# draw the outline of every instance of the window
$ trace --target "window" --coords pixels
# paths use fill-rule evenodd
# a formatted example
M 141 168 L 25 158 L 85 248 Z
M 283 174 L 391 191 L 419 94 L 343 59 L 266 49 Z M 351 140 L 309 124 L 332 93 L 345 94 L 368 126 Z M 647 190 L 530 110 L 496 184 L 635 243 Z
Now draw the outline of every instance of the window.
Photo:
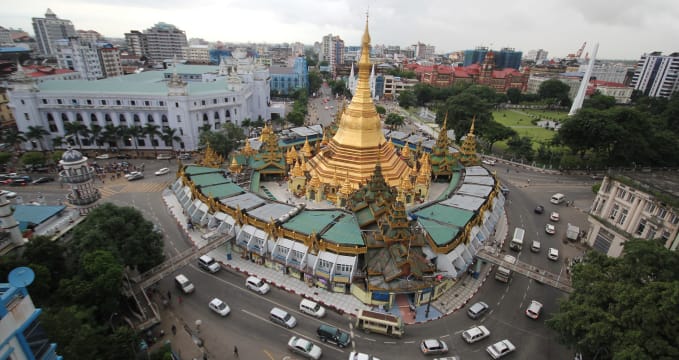
M 101 105 L 107 105 L 107 101 L 105 100 L 101 100 Z
M 181 123 L 181 115 L 177 115 L 177 122 L 180 123 Z
M 220 115 L 219 112 L 215 112 L 214 114 L 214 118 L 215 120 L 219 120 L 220 119 Z
M 163 123 L 167 123 L 168 121 L 167 117 L 164 113 L 161 117 L 161 122 Z
M 201 103 L 203 106 L 207 104 L 206 103 L 205 100 L 202 100 Z
M 86 102 L 87 105 L 92 105 L 92 100 L 91 99 L 87 99 Z
M 213 104 L 217 104 L 217 99 L 213 99 Z
M 130 102 L 131 106 L 135 106 L 136 105 L 136 101 L 135 100 L 131 100 Z
M 165 106 L 164 101 L 159 101 L 159 106 Z
M 42 103 L 44 104 L 48 104 L 48 100 L 46 99 L 42 99 Z
M 22 98 L 21 103 L 23 105 L 25 105 L 25 102 Z
M 666 217 L 667 213 L 667 209 L 665 208 L 660 208 L 658 212 L 658 218 L 663 219 Z
M 122 104 L 121 100 L 116 100 L 116 105 L 120 106 Z
M 120 114 L 119 117 L 119 122 L 124 123 L 126 122 L 126 118 L 125 118 L 124 114 Z
M 62 113 L 61 116 L 61 120 L 64 122 L 69 122 L 68 116 L 64 113 Z
M 179 128 L 180 136 L 183 136 L 184 135 L 183 130 L 183 128 Z
M 150 101 L 144 101 L 144 105 L 148 107 L 149 105 L 150 107 Z
M 105 114 L 105 122 L 111 122 L 112 120 L 109 114 Z
M 670 231 L 668 230 L 663 230 L 662 233 L 661 237 L 664 243 L 667 243 L 670 237 Z
M 627 197 L 627 201 L 631 203 L 635 201 L 636 197 L 635 196 L 632 192 L 629 192 Z
M 51 122 L 47 125 L 49 125 L 49 131 L 53 133 L 59 132 L 58 131 L 58 127 L 53 123 Z
M 672 224 L 675 225 L 678 223 L 679 223 L 679 216 L 675 215 L 677 214 L 672 214 L 671 221 Z
M 619 210 L 619 205 L 615 204 L 611 210 L 609 217 L 610 219 L 614 220 L 616 217 Z
M 204 122 L 209 120 L 208 117 L 208 115 L 207 114 L 203 114 L 203 120 Z
M 318 265 L 319 263 L 319 270 L 328 271 L 332 265 L 332 263 L 328 261 L 323 259 L 319 259 Z
M 627 192 L 624 189 L 620 188 L 617 190 L 616 197 L 618 197 L 619 198 L 624 199 Z
M 657 229 L 654 227 L 656 226 L 650 226 L 646 238 L 649 239 L 653 239 L 656 237 Z
M 179 108 L 179 103 L 177 102 L 175 102 L 175 107 L 178 108 Z
M 645 209 L 648 213 L 653 214 L 656 208 L 655 204 L 651 202 L 648 202 Z
M 77 105 L 78 105 L 78 103 L 77 99 L 72 99 L 72 104 Z
M 154 121 L 153 115 L 152 114 L 148 114 L 147 118 L 147 122 L 149 123 L 153 123 Z
M 81 114 L 79 113 L 77 114 L 76 115 L 76 121 L 81 122 L 83 122 L 84 121 Z
M 347 264 L 337 264 L 336 267 L 337 273 L 341 273 L 346 274 L 351 272 L 352 266 Z
M 57 102 L 60 106 L 63 102 L 62 99 L 57 99 Z
M 220 122 L 215 122 L 214 127 L 215 130 L 219 130 L 221 126 Z
M 54 118 L 52 114 L 50 113 L 48 113 L 47 116 L 47 121 L 49 122 L 53 122 L 54 120 Z
M 228 98 L 224 98 L 224 102 L 226 103 L 230 102 L 228 100 Z
M 618 221 L 619 226 L 620 225 L 624 225 L 624 223 L 628 214 L 628 209 L 624 208 L 623 209 L 621 215 Z
M 30 118 L 28 113 L 24 113 L 24 116 L 25 120 L 30 121 Z
M 139 118 L 138 114 L 134 114 L 133 117 L 133 122 L 138 123 L 140 122 L 140 118 Z
M 642 218 L 639 223 L 639 224 L 635 233 L 640 236 L 642 235 L 645 229 L 647 222 L 647 220 Z
M 97 122 L 98 120 L 96 116 L 97 115 L 93 113 L 93 114 L 90 115 L 90 118 L 91 122 Z

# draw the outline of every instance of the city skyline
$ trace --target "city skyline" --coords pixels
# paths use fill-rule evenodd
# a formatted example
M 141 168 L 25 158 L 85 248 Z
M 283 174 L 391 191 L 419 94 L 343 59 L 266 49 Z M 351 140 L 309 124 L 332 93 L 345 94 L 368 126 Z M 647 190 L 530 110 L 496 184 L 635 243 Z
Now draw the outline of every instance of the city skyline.
M 650 0 L 640 3 L 627 0 L 592 2 L 582 0 L 560 3 L 555 0 L 541 1 L 539 9 L 532 1 L 518 0 L 510 4 L 496 0 L 471 5 L 432 0 L 424 6 L 419 3 L 401 0 L 381 1 L 338 0 L 334 1 L 295 0 L 286 2 L 284 7 L 274 0 L 228 1 L 201 0 L 190 3 L 173 0 L 163 2 L 123 0 L 113 4 L 100 0 L 84 2 L 67 0 L 55 1 L 38 0 L 26 3 L 20 2 L 4 9 L 0 17 L 0 26 L 7 28 L 20 28 L 32 34 L 32 17 L 43 17 L 49 7 L 60 19 L 71 20 L 77 30 L 96 30 L 105 37 L 123 38 L 126 31 L 147 29 L 159 22 L 170 23 L 184 31 L 188 38 L 202 38 L 212 42 L 219 41 L 235 43 L 286 43 L 301 42 L 310 46 L 329 33 L 340 36 L 347 46 L 359 45 L 366 9 L 370 14 L 370 26 L 373 45 L 398 45 L 402 47 L 421 42 L 435 46 L 437 54 L 485 46 L 495 49 L 510 47 L 523 52 L 541 48 L 549 51 L 549 57 L 564 57 L 577 51 L 583 43 L 588 42 L 582 56 L 590 51 L 595 42 L 600 43 L 598 59 L 637 59 L 644 53 L 659 51 L 667 54 L 679 50 L 669 34 L 679 33 L 679 23 L 673 20 L 679 17 L 679 4 L 668 0 Z

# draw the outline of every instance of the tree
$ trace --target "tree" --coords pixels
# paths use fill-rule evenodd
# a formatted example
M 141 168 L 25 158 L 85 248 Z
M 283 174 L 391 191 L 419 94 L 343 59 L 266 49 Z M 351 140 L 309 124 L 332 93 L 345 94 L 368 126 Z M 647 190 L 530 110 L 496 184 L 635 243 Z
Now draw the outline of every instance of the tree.
M 27 141 L 27 140 L 23 132 L 20 131 L 13 127 L 3 130 L 2 135 L 2 142 L 9 146 L 14 148 L 15 152 L 19 152 L 21 144 Z
M 159 126 L 151 123 L 147 123 L 143 128 L 143 133 L 147 136 L 148 136 L 154 151 L 154 156 L 157 156 L 156 145 L 156 137 L 161 135 L 162 134 Z
M 209 130 L 200 132 L 199 142 L 201 145 L 205 145 L 209 143 L 211 148 L 226 159 L 229 155 L 245 137 L 242 127 L 237 126 L 231 123 L 226 123 L 217 131 L 211 131 Z
M 492 147 L 497 141 L 501 141 L 512 137 L 517 135 L 516 131 L 511 128 L 504 125 L 496 121 L 493 120 L 483 124 L 483 127 L 479 128 L 479 135 L 487 142 L 488 146 L 487 151 L 492 154 Z
M 176 134 L 177 130 L 178 129 L 168 127 L 164 127 L 162 130 L 162 135 L 161 133 L 160 137 L 166 145 L 171 147 L 174 151 L 174 144 L 175 142 L 179 142 L 181 141 L 181 137 L 180 137 Z
M 492 119 L 491 109 L 492 105 L 480 97 L 470 92 L 465 91 L 457 95 L 448 98 L 445 103 L 441 106 L 437 112 L 436 122 L 441 126 L 447 114 L 448 120 L 448 128 L 455 130 L 456 135 L 465 134 L 469 131 L 472 119 L 476 119 L 475 125 L 480 129 L 484 127 L 486 123 Z
M 28 166 L 33 166 L 44 165 L 46 161 L 45 156 L 43 153 L 35 151 L 30 151 L 32 152 L 27 152 L 22 155 L 21 158 L 21 163 Z
M 399 106 L 404 108 L 408 108 L 413 107 L 417 104 L 417 99 L 415 95 L 412 91 L 408 90 L 404 90 L 398 94 L 398 98 Z
M 508 150 L 514 154 L 517 158 L 526 160 L 527 161 L 532 161 L 534 156 L 534 152 L 532 148 L 532 140 L 528 137 L 522 137 L 517 135 L 513 137 L 507 141 Z
M 41 126 L 28 126 L 27 131 L 25 135 L 26 139 L 30 141 L 35 141 L 38 145 L 40 151 L 44 151 L 43 141 L 44 137 L 49 135 L 49 132 Z
M 124 136 L 129 138 L 133 145 L 135 149 L 136 154 L 139 155 L 138 145 L 138 141 L 143 135 L 144 137 L 144 131 L 142 127 L 135 125 L 133 126 L 124 128 Z
M 607 96 L 602 94 L 597 90 L 589 99 L 585 99 L 583 104 L 583 108 L 591 108 L 599 110 L 604 110 L 609 109 L 615 106 L 616 104 L 615 98 L 611 96 Z
M 507 97 L 510 103 L 515 104 L 520 104 L 522 95 L 520 89 L 516 88 L 511 88 L 507 90 Z
M 106 143 L 110 150 L 110 143 L 114 143 L 117 148 L 120 140 L 123 135 L 121 130 L 124 128 L 118 127 L 112 124 L 107 124 L 103 129 L 101 136 L 101 141 Z
M 4 152 L 0 152 L 0 164 L 7 164 L 7 162 L 11 160 L 12 156 L 12 154 L 8 152 L 2 151 Z
M 570 88 L 567 84 L 557 79 L 552 79 L 544 81 L 540 85 L 538 91 L 538 95 L 540 99 L 548 102 L 549 104 L 553 104 L 559 106 L 567 106 L 570 104 L 570 100 L 568 96 Z
M 431 85 L 419 83 L 412 88 L 412 90 L 415 95 L 418 106 L 424 106 L 430 102 L 434 99 L 434 94 L 435 90 Z
M 82 147 L 81 136 L 86 137 L 88 133 L 88 128 L 82 123 L 77 121 L 75 122 L 65 122 L 64 124 L 65 134 L 67 135 L 66 138 L 73 137 L 74 139 L 74 144 L 78 146 L 82 152 Z
M 573 294 L 561 301 L 559 310 L 545 323 L 557 332 L 559 341 L 580 351 L 585 359 L 679 359 L 679 318 L 675 316 L 679 301 L 679 254 L 664 248 L 660 241 L 635 239 L 625 242 L 622 257 L 612 258 L 595 251 L 587 252 L 582 262 L 574 266 L 572 272 Z
M 320 75 L 317 71 L 310 71 L 308 75 L 309 83 L 309 91 L 312 95 L 313 94 L 318 92 L 321 86 L 323 81 Z
M 142 214 L 137 209 L 130 207 L 119 207 L 110 203 L 104 203 L 91 212 L 82 223 L 75 227 L 73 231 L 73 246 L 69 250 L 73 253 L 68 257 L 73 261 L 80 261 L 81 254 L 97 250 L 107 250 L 123 265 L 144 272 L 161 263 L 164 259 L 162 238 L 160 234 L 152 230 L 153 224 L 143 218 Z
M 385 121 L 385 125 L 389 126 L 391 130 L 397 129 L 402 126 L 403 126 L 404 122 L 404 118 L 400 115 L 395 113 L 389 113 Z
M 304 125 L 304 114 L 298 111 L 293 111 L 287 114 L 289 115 L 286 117 L 286 121 L 293 125 L 297 127 Z
M 376 105 L 376 110 L 379 115 L 385 115 L 386 113 L 386 108 L 382 107 L 384 106 Z
M 60 136 L 55 136 L 57 137 L 52 138 L 52 145 L 53 149 L 56 149 L 57 147 L 61 147 L 66 144 L 66 140 L 65 138 Z

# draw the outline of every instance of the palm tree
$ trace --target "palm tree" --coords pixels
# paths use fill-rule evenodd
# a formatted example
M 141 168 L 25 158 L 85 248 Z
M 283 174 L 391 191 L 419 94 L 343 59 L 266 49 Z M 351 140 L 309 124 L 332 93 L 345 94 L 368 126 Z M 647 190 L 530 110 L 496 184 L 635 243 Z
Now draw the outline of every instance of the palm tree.
M 79 146 L 79 150 L 82 151 L 82 147 L 81 136 L 87 136 L 89 130 L 83 123 L 77 122 L 65 122 L 64 127 L 67 139 L 70 136 L 75 137 L 75 143 Z
M 49 135 L 49 133 L 44 127 L 40 126 L 28 126 L 27 131 L 25 137 L 30 141 L 36 141 L 39 146 L 40 151 L 44 151 L 43 141 L 44 137 Z
M 2 142 L 14 148 L 17 153 L 20 151 L 20 145 L 28 140 L 25 137 L 24 133 L 15 128 L 11 128 L 5 129 L 2 133 Z
M 147 123 L 143 129 L 143 134 L 147 135 L 148 136 L 154 151 L 154 157 L 157 157 L 157 154 L 155 142 L 155 137 L 161 135 L 160 128 L 159 126 L 151 123 Z
M 133 146 L 134 144 L 136 154 L 139 155 L 138 146 L 138 139 L 144 135 L 144 133 L 142 127 L 138 126 L 135 125 L 130 127 L 124 128 L 124 132 L 125 136 L 129 137 L 132 142 Z
M 179 137 L 176 133 L 176 129 L 168 127 L 164 127 L 162 130 L 161 139 L 167 144 L 169 143 L 172 148 L 173 152 L 174 150 L 174 141 L 179 142 L 181 141 L 181 137 Z
M 96 124 L 92 124 L 89 129 L 90 141 L 94 143 L 97 146 L 98 150 L 101 150 L 101 143 L 103 140 L 103 129 L 100 125 Z
M 103 128 L 102 135 L 102 140 L 100 141 L 107 143 L 110 151 L 110 147 L 111 141 L 115 143 L 116 147 L 118 147 L 118 143 L 122 136 L 121 133 L 120 128 L 112 124 L 108 124 Z
M 53 149 L 56 149 L 58 147 L 60 147 L 67 143 L 65 138 L 61 136 L 57 136 L 57 137 L 52 138 L 52 145 Z

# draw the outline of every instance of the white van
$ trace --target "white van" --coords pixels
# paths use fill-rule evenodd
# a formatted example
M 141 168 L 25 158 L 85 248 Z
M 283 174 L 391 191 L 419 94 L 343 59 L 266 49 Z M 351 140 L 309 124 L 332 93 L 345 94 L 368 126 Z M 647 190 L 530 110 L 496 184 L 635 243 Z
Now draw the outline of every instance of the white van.
M 219 263 L 218 263 L 211 257 L 207 255 L 202 255 L 198 260 L 198 264 L 200 268 L 206 271 L 213 273 L 215 273 L 220 270 L 221 267 Z
M 313 301 L 306 299 L 302 299 L 300 303 L 299 308 L 300 312 L 304 313 L 317 318 L 322 318 L 325 314 L 325 308 L 319 304 Z
M 258 278 L 254 276 L 251 276 L 246 279 L 245 287 L 249 289 L 262 295 L 263 295 L 269 292 L 270 288 L 268 284 L 261 279 Z
M 564 202 L 566 197 L 564 194 L 561 193 L 557 193 L 553 195 L 552 196 L 550 199 L 550 203 L 558 205 Z
M 287 312 L 279 308 L 275 307 L 270 311 L 270 320 L 273 322 L 288 328 L 292 328 L 296 326 L 297 322 L 294 316 L 291 315 Z
M 517 251 L 521 251 L 522 249 L 525 232 L 526 231 L 522 228 L 517 227 L 515 230 L 513 237 L 510 243 L 510 248 L 513 250 Z
M 175 284 L 184 294 L 188 294 L 193 292 L 195 289 L 194 285 L 193 285 L 185 275 L 181 274 L 180 274 L 175 277 Z

